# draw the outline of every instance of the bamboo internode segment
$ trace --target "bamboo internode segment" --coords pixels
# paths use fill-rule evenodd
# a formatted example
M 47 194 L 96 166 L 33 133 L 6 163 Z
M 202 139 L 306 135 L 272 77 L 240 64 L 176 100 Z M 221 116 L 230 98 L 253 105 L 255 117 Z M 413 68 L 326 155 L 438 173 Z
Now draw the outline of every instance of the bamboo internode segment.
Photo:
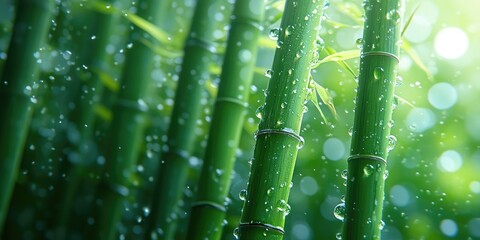
M 226 211 L 226 210 L 225 206 L 219 204 L 211 201 L 199 201 L 192 203 L 192 208 L 207 207 L 209 207 L 220 211 L 225 213 Z
M 278 226 L 274 226 L 270 224 L 258 222 L 254 222 L 250 223 L 241 223 L 239 224 L 239 228 L 245 228 L 249 227 L 258 228 L 264 228 L 266 229 L 275 231 L 283 235 L 285 234 L 285 232 L 283 228 Z
M 346 160 L 349 161 L 359 159 L 364 159 L 378 161 L 386 163 L 386 160 L 382 157 L 374 155 L 369 155 L 355 154 L 357 155 L 352 155 Z
M 382 51 L 370 51 L 368 52 L 363 52 L 361 56 L 363 58 L 367 57 L 368 56 L 385 56 L 390 57 L 396 60 L 397 64 L 400 61 L 398 56 L 394 54 L 388 52 Z

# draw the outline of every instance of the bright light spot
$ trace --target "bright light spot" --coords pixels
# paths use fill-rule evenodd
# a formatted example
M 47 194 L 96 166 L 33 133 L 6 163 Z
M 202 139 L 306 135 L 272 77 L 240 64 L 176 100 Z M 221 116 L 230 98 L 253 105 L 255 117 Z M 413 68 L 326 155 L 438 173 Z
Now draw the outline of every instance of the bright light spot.
M 345 152 L 345 147 L 344 143 L 340 140 L 336 138 L 330 138 L 325 141 L 325 142 L 323 146 L 323 151 L 326 157 L 331 160 L 335 161 L 339 160 L 344 156 Z
M 436 36 L 434 46 L 435 44 L 435 50 L 438 55 L 446 59 L 455 59 L 459 58 L 465 54 L 469 46 L 469 40 L 465 32 L 459 28 L 455 27 L 448 27 L 439 31 Z
M 444 152 L 443 152 L 437 162 L 437 167 L 441 170 L 447 172 L 454 172 L 458 171 L 461 167 L 463 163 L 463 161 L 462 156 L 456 151 L 452 150 L 448 150 Z
M 480 194 L 480 182 L 478 181 L 472 181 L 469 185 L 469 187 L 472 193 L 479 194 Z
M 300 190 L 306 195 L 311 196 L 315 194 L 318 190 L 318 185 L 315 179 L 309 176 L 305 176 L 307 177 L 303 177 L 300 182 Z
M 411 110 L 410 110 L 405 123 L 409 130 L 413 132 L 420 133 L 432 127 L 436 122 L 436 117 L 434 113 L 429 109 L 425 108 L 415 108 Z
M 293 236 L 292 239 L 310 239 L 311 237 L 311 232 L 309 226 L 305 223 L 298 223 L 293 226 L 292 233 Z
M 430 36 L 432 27 L 428 20 L 430 20 L 428 18 L 424 16 L 418 15 L 413 18 L 406 32 L 405 33 L 405 37 L 410 41 L 416 43 L 422 42 L 424 41 Z
M 457 98 L 458 98 L 456 89 L 450 84 L 448 83 L 442 82 L 444 83 L 438 83 L 434 85 L 429 89 L 428 94 L 428 99 L 431 105 L 438 109 L 442 110 L 447 109 L 451 107 L 457 102 Z
M 449 237 L 455 237 L 458 232 L 458 227 L 456 223 L 453 220 L 449 219 L 445 219 L 441 221 L 440 225 L 440 229 L 443 234 Z
M 471 220 L 470 219 L 469 226 L 469 230 L 472 236 L 475 237 L 480 237 L 480 218 L 475 218 Z
M 393 204 L 400 207 L 406 206 L 409 203 L 410 199 L 410 194 L 409 192 L 404 186 L 400 185 L 396 185 L 392 187 L 390 191 L 390 199 Z

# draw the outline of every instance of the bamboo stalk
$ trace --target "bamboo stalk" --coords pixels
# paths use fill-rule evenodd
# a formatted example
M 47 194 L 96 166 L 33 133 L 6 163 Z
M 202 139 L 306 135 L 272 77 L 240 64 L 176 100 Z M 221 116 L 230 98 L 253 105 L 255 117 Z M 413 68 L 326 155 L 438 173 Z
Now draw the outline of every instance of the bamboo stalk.
M 380 239 L 381 229 L 383 228 L 382 215 L 386 161 L 390 142 L 394 139 L 390 137 L 390 128 L 389 124 L 391 120 L 395 81 L 397 73 L 398 58 L 400 43 L 400 35 L 401 5 L 399 0 L 385 1 L 367 0 L 364 5 L 366 17 L 363 38 L 363 45 L 360 66 L 359 82 L 355 113 L 351 150 L 351 155 L 348 161 L 347 187 L 343 235 L 343 239 Z M 336 210 L 342 210 L 343 206 L 338 206 Z
M 225 199 L 229 191 L 231 176 L 235 159 L 235 154 L 239 141 L 244 120 L 246 107 L 248 103 L 250 84 L 253 76 L 257 51 L 257 44 L 260 33 L 260 25 L 262 21 L 264 12 L 264 1 L 252 0 L 236 1 L 234 8 L 223 67 L 221 75 L 221 80 L 211 123 L 214 128 L 210 128 L 204 161 L 198 187 L 197 199 L 192 208 L 187 239 L 221 239 L 222 231 L 226 212 Z
M 277 42 L 278 47 L 275 53 L 272 69 L 262 116 L 256 136 L 256 142 L 248 186 L 246 191 L 241 192 L 240 197 L 245 200 L 239 228 L 234 232 L 235 236 L 241 239 L 283 239 L 285 218 L 291 207 L 287 204 L 295 162 L 298 150 L 303 144 L 303 140 L 299 134 L 304 108 L 304 103 L 307 97 L 307 91 L 313 54 L 315 50 L 315 43 L 319 33 L 320 22 L 324 1 L 303 1 L 287 0 Z
M 32 113 L 32 106 L 31 97 L 35 94 L 32 86 L 37 76 L 38 64 L 35 57 L 42 46 L 44 45 L 54 7 L 54 0 L 20 0 L 17 4 L 15 23 L 13 28 L 13 32 L 8 51 L 8 57 L 5 63 L 1 79 L 0 90 L 0 100 L 3 106 L 0 110 L 0 155 L 2 159 L 0 161 L 0 174 L 1 178 L 0 185 L 0 233 L 1 233 L 15 182 L 21 159 L 21 155 L 28 131 L 28 127 Z
M 214 43 L 216 40 L 215 33 L 223 30 L 223 21 L 219 21 L 214 17 L 221 12 L 224 16 L 229 3 L 225 0 L 198 0 L 192 20 L 191 29 L 184 48 L 185 56 L 183 60 L 175 97 L 175 101 L 168 133 L 167 150 L 162 153 L 160 167 L 155 186 L 151 212 L 146 224 L 145 239 L 160 237 L 162 239 L 172 239 L 174 235 L 179 202 L 186 184 L 189 167 L 188 160 L 194 148 L 195 132 L 202 107 L 201 100 L 205 83 L 210 77 L 210 66 L 216 53 L 216 47 Z
M 132 47 L 127 53 L 125 66 L 123 72 L 120 91 L 113 110 L 113 119 L 109 129 L 108 142 L 106 152 L 106 164 L 105 175 L 102 180 L 98 198 L 100 201 L 97 231 L 99 235 L 100 239 L 114 239 L 116 235 L 116 229 L 117 225 L 121 219 L 121 215 L 123 211 L 122 204 L 125 198 L 129 193 L 131 177 L 134 172 L 137 158 L 144 131 L 145 123 L 145 112 L 149 109 L 143 99 L 150 83 L 150 72 L 155 54 L 148 47 L 141 43 L 141 39 L 145 36 L 145 32 L 139 28 L 135 28 L 131 33 Z M 139 2 L 139 16 L 146 19 L 154 24 L 158 26 L 163 18 L 166 5 L 170 1 L 144 0 Z

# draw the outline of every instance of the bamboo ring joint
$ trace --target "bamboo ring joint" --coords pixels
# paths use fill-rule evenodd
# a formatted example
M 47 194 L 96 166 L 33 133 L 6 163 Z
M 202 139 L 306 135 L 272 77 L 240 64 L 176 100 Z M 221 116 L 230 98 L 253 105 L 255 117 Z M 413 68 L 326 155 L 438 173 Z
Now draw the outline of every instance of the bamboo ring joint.
M 250 223 L 240 223 L 239 226 L 240 228 L 245 227 L 259 227 L 264 228 L 278 232 L 283 235 L 285 234 L 285 232 L 283 228 L 278 226 L 274 226 L 270 224 L 258 222 L 254 222 Z
M 382 51 L 370 51 L 368 52 L 363 52 L 362 55 L 362 59 L 363 57 L 372 56 L 386 56 L 394 59 L 398 62 L 397 63 L 399 62 L 399 57 L 394 54 L 388 52 Z
M 374 155 L 370 155 L 364 154 L 366 155 L 360 154 L 356 154 L 358 155 L 351 155 L 348 159 L 347 161 L 349 161 L 357 159 L 366 159 L 371 160 L 378 161 L 382 162 L 386 164 L 386 160 L 382 157 Z
M 209 207 L 218 210 L 222 212 L 226 212 L 226 210 L 225 206 L 222 205 L 211 201 L 197 201 L 192 204 L 192 208 L 201 207 Z

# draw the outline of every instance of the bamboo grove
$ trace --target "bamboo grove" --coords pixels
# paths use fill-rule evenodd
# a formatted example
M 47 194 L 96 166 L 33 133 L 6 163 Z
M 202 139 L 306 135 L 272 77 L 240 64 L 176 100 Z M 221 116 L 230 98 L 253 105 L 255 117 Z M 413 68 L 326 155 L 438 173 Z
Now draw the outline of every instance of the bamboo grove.
M 407 154 L 421 154 L 409 146 L 394 150 L 397 139 L 417 145 L 413 132 L 394 126 L 394 120 L 410 111 L 409 99 L 402 98 L 401 60 L 408 59 L 415 74 L 432 78 L 432 73 L 404 34 L 417 11 L 400 0 L 368 0 L 355 2 L 336 0 L 231 0 L 90 0 L 7 0 L 0 8 L 0 66 L 0 239 L 345 239 L 409 239 L 421 236 L 439 240 L 445 233 L 442 219 L 431 219 L 419 213 L 406 218 L 396 192 L 415 185 L 414 181 L 429 184 L 431 180 L 407 180 L 409 184 L 389 186 L 388 174 L 396 184 L 404 173 L 394 170 L 410 163 Z M 423 221 L 427 227 L 434 223 L 441 226 L 437 231 L 406 227 Z M 479 216 L 458 206 L 463 215 L 459 223 Z M 419 206 L 428 205 L 439 192 L 416 201 Z M 460 229 L 458 235 L 466 238 L 477 233 L 470 226 L 470 232 Z M 442 211 L 448 207 L 446 201 L 438 203 Z M 446 211 L 444 219 L 455 218 Z M 444 145 L 429 150 L 434 154 Z

